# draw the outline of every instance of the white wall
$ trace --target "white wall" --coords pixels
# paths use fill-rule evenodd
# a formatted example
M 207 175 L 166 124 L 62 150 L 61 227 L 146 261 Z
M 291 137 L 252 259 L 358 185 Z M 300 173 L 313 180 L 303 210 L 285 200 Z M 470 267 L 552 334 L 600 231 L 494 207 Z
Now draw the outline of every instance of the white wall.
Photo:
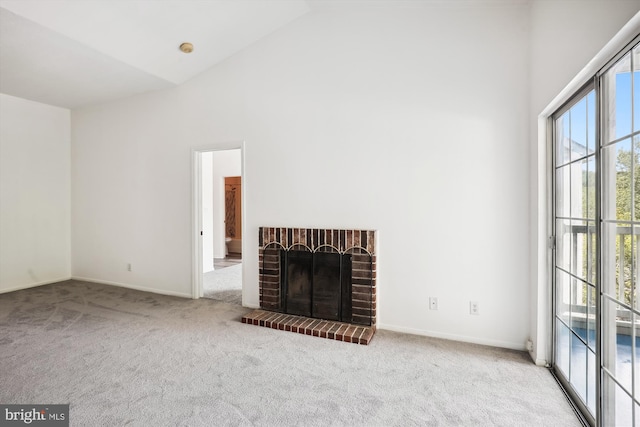
M 202 214 L 202 228 L 203 236 L 201 240 L 202 244 L 203 272 L 208 272 L 214 270 L 214 223 L 213 219 L 214 215 L 214 174 L 213 176 L 214 158 L 212 152 L 203 152 L 201 155 L 201 192 Z
M 71 273 L 70 228 L 70 110 L 29 101 L 0 93 L 0 293 L 23 288 L 69 279 Z
M 174 295 L 191 296 L 191 154 L 188 146 L 199 143 L 197 139 L 189 140 L 184 128 L 190 126 L 189 119 L 180 115 L 180 102 L 174 91 L 163 91 L 89 109 L 72 112 L 72 164 L 71 173 L 73 184 L 72 217 L 73 277 L 109 283 Z M 132 263 L 132 272 L 125 269 L 128 263 Z
M 190 294 L 190 147 L 232 140 L 245 140 L 245 192 L 244 304 L 258 306 L 257 229 L 262 225 L 379 229 L 379 260 L 380 327 L 519 348 L 523 347 L 529 331 L 528 300 L 528 201 L 527 82 L 528 10 L 526 6 L 442 6 L 319 10 L 298 20 L 203 75 L 178 88 L 73 112 L 74 179 L 78 184 L 74 199 L 74 275 L 181 294 Z M 481 316 L 469 315 L 469 300 L 479 301 Z M 439 297 L 439 311 L 428 311 L 428 296 Z M 137 267 L 129 274 L 124 267 L 128 261 Z
M 550 361 L 551 313 L 551 302 L 549 274 L 549 251 L 547 246 L 550 226 L 548 222 L 549 209 L 547 197 L 549 183 L 547 179 L 548 167 L 545 132 L 546 128 L 538 126 L 538 116 L 548 105 L 640 9 L 640 0 L 587 0 L 578 2 L 569 0 L 545 1 L 533 1 L 531 8 L 531 39 L 530 62 L 531 90 L 530 94 L 531 184 L 531 284 L 531 337 L 534 344 L 533 358 L 539 365 Z
M 225 177 L 241 176 L 241 151 L 238 149 L 234 150 L 225 150 L 213 152 L 213 201 L 214 199 L 213 214 L 214 244 L 214 258 L 224 258 L 226 254 L 226 250 L 225 239 L 226 235 L 225 230 Z
M 394 8 L 371 2 L 367 8 L 352 8 L 341 3 L 312 12 L 181 87 L 73 112 L 74 246 L 74 275 L 167 293 L 191 295 L 191 246 L 190 149 L 225 141 L 245 140 L 243 283 L 245 305 L 258 306 L 257 230 L 259 226 L 295 226 L 379 229 L 379 327 L 521 349 L 531 330 L 530 231 L 530 25 L 529 3 L 401 3 Z M 428 310 L 428 296 L 439 297 L 439 311 Z M 469 315 L 470 300 L 479 302 L 480 316 Z M 133 262 L 134 272 L 125 272 L 126 262 Z

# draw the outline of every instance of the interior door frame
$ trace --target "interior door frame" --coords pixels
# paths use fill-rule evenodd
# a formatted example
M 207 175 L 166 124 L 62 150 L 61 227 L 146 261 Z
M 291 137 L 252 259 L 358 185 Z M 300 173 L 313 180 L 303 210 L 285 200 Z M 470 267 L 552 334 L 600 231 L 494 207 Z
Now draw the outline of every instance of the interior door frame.
M 239 149 L 241 158 L 241 185 L 245 188 L 245 141 L 233 141 L 204 146 L 191 147 L 192 190 L 191 204 L 192 220 L 192 299 L 200 299 L 203 295 L 203 276 L 202 223 L 202 153 L 209 152 L 225 151 Z M 245 197 L 246 191 L 241 191 L 241 219 L 242 235 L 245 236 L 245 217 L 246 208 Z M 243 302 L 244 300 L 245 273 L 243 265 L 242 283 L 243 293 Z M 242 248 L 243 254 L 246 249 L 244 239 L 242 239 Z

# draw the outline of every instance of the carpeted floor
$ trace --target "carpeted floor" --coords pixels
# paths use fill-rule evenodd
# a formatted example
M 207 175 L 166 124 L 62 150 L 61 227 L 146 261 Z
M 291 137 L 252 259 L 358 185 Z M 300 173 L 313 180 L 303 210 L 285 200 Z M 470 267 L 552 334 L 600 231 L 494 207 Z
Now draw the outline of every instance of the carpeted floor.
M 242 305 L 242 264 L 237 264 L 232 266 L 217 269 L 203 274 L 203 285 L 204 297 L 235 304 Z
M 294 426 L 581 426 L 548 370 L 533 365 L 526 353 L 383 331 L 378 331 L 368 347 L 242 324 L 239 319 L 248 309 L 232 304 L 205 299 L 190 300 L 89 283 L 70 281 L 0 295 L 0 403 L 70 403 L 71 426 Z

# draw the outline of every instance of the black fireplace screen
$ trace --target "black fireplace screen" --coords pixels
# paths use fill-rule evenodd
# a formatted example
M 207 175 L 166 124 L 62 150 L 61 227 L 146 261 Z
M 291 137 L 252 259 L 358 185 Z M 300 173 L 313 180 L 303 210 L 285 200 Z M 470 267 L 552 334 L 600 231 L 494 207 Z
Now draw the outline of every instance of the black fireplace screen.
M 296 250 L 280 250 L 281 290 L 281 306 L 285 313 L 329 320 L 334 320 L 348 322 L 352 322 L 351 280 L 352 276 L 352 255 L 332 252 L 312 252 Z

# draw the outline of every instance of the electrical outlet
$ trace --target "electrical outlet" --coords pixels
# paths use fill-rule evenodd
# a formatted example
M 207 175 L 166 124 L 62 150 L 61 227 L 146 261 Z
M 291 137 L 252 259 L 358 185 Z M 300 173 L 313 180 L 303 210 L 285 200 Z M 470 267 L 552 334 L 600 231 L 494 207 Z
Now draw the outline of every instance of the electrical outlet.
M 429 300 L 429 306 L 430 310 L 438 310 L 438 301 L 437 297 L 430 297 Z
M 471 301 L 470 304 L 470 314 L 475 315 L 479 315 L 479 303 L 475 301 Z
M 127 271 L 131 272 L 132 271 L 132 267 L 131 263 L 128 263 L 127 266 Z

